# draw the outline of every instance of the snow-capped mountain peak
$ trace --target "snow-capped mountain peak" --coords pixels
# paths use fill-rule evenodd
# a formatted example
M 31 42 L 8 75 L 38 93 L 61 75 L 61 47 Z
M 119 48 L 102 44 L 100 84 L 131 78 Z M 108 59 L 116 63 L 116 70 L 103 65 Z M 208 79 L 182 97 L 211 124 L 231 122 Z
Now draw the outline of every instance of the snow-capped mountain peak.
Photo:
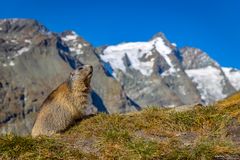
M 120 70 L 126 73 L 127 67 L 140 71 L 142 75 L 149 76 L 153 73 L 154 59 L 154 50 L 155 50 L 162 56 L 163 56 L 170 68 L 169 70 L 170 72 L 174 72 L 175 71 L 174 66 L 171 61 L 169 57 L 169 56 L 172 52 L 172 49 L 166 45 L 162 37 L 156 37 L 155 38 L 148 42 L 134 42 L 124 43 L 114 46 L 108 46 L 103 52 L 100 56 L 102 60 L 106 63 L 109 63 L 114 71 L 116 71 L 112 74 L 115 75 L 117 70 Z M 124 57 L 127 57 L 129 61 L 130 66 L 126 66 L 124 62 Z
M 231 74 L 238 78 L 239 72 L 230 72 L 225 70 L 225 74 L 219 64 L 208 56 L 208 54 L 199 49 L 190 47 L 185 47 L 181 49 L 176 48 L 176 46 L 169 42 L 162 33 L 157 33 L 149 42 L 136 42 L 124 43 L 112 46 L 109 46 L 104 49 L 100 55 L 101 60 L 104 62 L 105 69 L 119 80 L 118 74 L 120 69 L 127 76 L 138 74 L 132 71 L 139 71 L 144 78 L 146 78 L 157 72 L 164 80 L 166 85 L 183 100 L 187 92 L 191 93 L 196 92 L 193 88 L 194 85 L 201 99 L 201 103 L 211 103 L 217 100 L 224 98 L 239 89 L 239 85 L 234 78 L 228 78 L 224 75 L 226 74 L 227 76 Z M 197 100 L 197 95 L 194 96 Z M 188 84 L 187 88 L 184 87 Z M 151 81 L 151 78 L 147 78 Z M 135 81 L 139 81 L 136 78 Z

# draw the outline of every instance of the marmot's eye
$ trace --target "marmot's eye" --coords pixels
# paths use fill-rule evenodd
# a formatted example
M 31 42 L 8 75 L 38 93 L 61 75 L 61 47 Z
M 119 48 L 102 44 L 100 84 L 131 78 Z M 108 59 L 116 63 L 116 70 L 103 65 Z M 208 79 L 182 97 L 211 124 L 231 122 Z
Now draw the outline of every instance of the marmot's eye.
M 84 68 L 83 67 L 81 66 L 76 69 L 80 70 Z

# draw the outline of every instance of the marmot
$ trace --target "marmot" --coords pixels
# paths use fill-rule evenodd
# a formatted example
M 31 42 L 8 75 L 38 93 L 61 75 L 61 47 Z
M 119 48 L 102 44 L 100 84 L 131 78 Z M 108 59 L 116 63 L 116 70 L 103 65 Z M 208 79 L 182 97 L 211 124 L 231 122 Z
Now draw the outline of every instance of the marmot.
M 84 65 L 71 72 L 70 76 L 67 81 L 66 81 L 56 88 L 46 99 L 43 103 L 32 130 L 32 136 L 35 137 L 41 135 L 45 135 L 50 136 L 56 133 L 63 131 L 69 127 L 75 120 L 81 118 L 83 115 L 84 110 L 88 107 L 88 103 L 89 99 L 88 100 L 90 89 L 90 83 L 93 71 L 92 66 L 88 65 Z

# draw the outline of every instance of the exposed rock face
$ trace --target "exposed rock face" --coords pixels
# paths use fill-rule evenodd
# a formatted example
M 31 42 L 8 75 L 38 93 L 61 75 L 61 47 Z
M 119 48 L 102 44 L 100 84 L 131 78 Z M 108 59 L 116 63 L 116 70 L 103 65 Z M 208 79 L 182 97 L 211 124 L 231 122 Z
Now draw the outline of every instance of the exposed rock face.
M 90 64 L 94 67 L 94 71 L 91 83 L 92 89 L 91 96 L 92 106 L 95 106 L 99 111 L 111 113 L 120 113 L 138 110 L 147 106 L 167 106 L 169 107 L 199 103 L 211 103 L 219 99 L 223 98 L 240 89 L 240 71 L 235 69 L 221 67 L 205 53 L 198 49 L 187 47 L 180 49 L 168 41 L 162 33 L 156 34 L 152 39 L 147 42 L 139 42 L 123 43 L 118 45 L 95 48 L 89 43 L 72 31 L 68 31 L 58 34 L 49 31 L 35 20 L 17 19 L 0 20 L 0 133 L 7 133 L 12 132 L 16 134 L 22 135 L 30 133 L 32 127 L 43 100 L 47 97 L 50 92 L 66 79 L 70 71 L 78 65 L 85 64 Z
M 59 55 L 59 50 L 57 46 L 62 46 L 56 35 L 49 32 L 42 26 L 35 21 L 31 20 L 4 20 L 0 22 L 1 29 L 0 34 L 1 41 L 0 46 L 0 86 L 1 84 L 0 93 L 0 133 L 6 133 L 11 132 L 23 134 L 29 133 L 32 127 L 36 113 L 39 109 L 39 107 L 48 94 L 62 82 L 66 79 L 71 69 L 69 65 L 65 62 L 62 59 Z
M 0 133 L 7 133 L 11 132 L 22 135 L 30 133 L 32 127 L 36 117 L 36 113 L 41 108 L 39 108 L 46 96 L 61 83 L 65 81 L 71 70 L 77 65 L 81 63 L 94 65 L 94 74 L 92 86 L 93 86 L 92 99 L 93 105 L 97 106 L 100 111 L 106 111 L 111 113 L 116 112 L 123 112 L 131 110 L 126 97 L 122 89 L 122 87 L 117 81 L 110 77 L 106 76 L 102 67 L 91 45 L 80 38 L 76 38 L 77 43 L 78 46 L 83 45 L 82 50 L 81 51 L 85 54 L 80 54 L 72 50 L 72 45 L 67 39 L 64 32 L 61 37 L 49 31 L 39 23 L 33 20 L 17 19 L 15 20 L 1 20 L 0 23 L 0 79 Z

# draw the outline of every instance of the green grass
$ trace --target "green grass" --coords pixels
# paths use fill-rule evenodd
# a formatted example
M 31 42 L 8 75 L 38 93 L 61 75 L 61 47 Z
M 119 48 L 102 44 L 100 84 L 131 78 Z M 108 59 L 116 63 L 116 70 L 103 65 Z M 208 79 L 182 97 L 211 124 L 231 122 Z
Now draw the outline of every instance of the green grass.
M 1 137 L 0 140 L 0 159 L 73 159 L 77 158 L 80 159 L 90 157 L 90 155 L 85 155 L 85 154 L 78 151 L 70 148 L 66 148 L 66 145 L 63 144 L 51 138 L 46 138 L 41 137 L 34 139 L 30 137 L 19 137 L 11 135 L 6 135 L 8 136 Z
M 212 106 L 204 107 L 197 106 L 190 110 L 182 111 L 176 111 L 172 109 L 162 109 L 154 107 L 147 108 L 142 111 L 128 114 L 116 114 L 110 115 L 104 114 L 100 114 L 80 122 L 63 134 L 59 136 L 55 136 L 50 138 L 42 137 L 34 139 L 30 137 L 18 137 L 10 135 L 6 136 L 0 138 L 0 159 L 93 159 L 137 159 L 174 159 L 187 159 L 192 160 L 213 159 L 217 157 L 235 157 L 240 158 L 240 130 L 237 130 L 238 126 L 240 128 L 240 94 L 236 94 L 224 100 L 219 102 Z M 237 135 L 239 139 L 235 139 Z

